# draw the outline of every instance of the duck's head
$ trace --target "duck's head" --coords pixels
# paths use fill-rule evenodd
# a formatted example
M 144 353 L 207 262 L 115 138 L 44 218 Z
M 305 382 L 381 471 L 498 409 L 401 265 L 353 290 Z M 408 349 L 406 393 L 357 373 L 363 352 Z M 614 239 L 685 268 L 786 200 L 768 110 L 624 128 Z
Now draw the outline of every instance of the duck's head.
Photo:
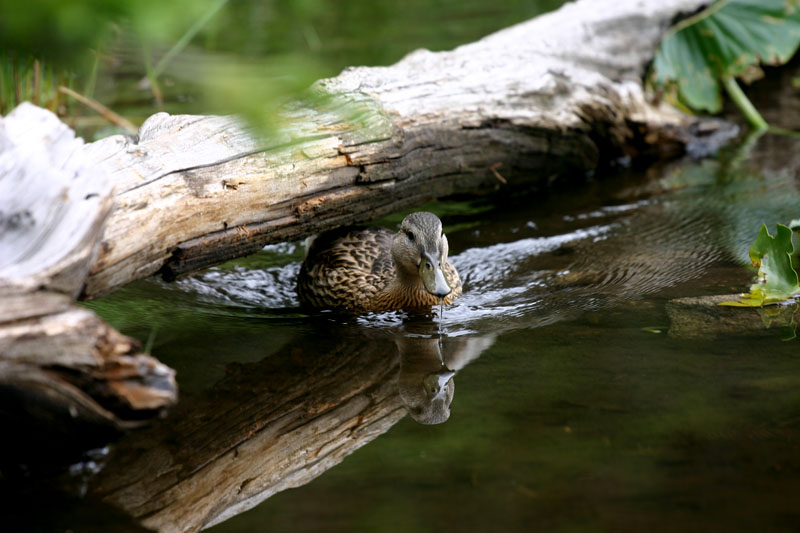
M 404 219 L 392 245 L 392 253 L 401 281 L 407 283 L 414 283 L 420 280 L 428 292 L 438 297 L 443 298 L 449 294 L 452 290 L 443 273 L 443 268 L 447 261 L 448 251 L 448 244 L 447 239 L 443 232 L 441 222 L 437 216 L 428 212 L 417 212 L 409 215 Z

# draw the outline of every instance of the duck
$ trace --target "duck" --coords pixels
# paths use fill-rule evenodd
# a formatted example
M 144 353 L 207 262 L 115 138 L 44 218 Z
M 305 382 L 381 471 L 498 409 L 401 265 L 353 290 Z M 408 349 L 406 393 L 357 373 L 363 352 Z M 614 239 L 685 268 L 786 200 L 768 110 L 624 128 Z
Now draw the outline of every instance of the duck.
M 427 309 L 440 304 L 451 305 L 462 293 L 462 283 L 457 270 L 448 259 L 448 242 L 439 218 L 431 212 L 414 212 L 404 218 L 397 233 L 381 227 L 345 227 L 322 233 L 307 244 L 307 251 L 297 279 L 297 292 L 301 305 L 307 308 L 341 310 L 360 313 L 400 310 Z

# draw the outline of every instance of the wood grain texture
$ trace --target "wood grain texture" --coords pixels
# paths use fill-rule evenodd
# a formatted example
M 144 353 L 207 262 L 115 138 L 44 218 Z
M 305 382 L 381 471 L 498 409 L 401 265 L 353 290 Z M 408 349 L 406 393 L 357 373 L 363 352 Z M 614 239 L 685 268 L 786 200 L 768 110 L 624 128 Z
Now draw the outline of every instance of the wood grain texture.
M 228 117 L 155 114 L 142 125 L 137 136 L 114 136 L 86 145 L 50 113 L 25 103 L 0 121 L 0 360 L 0 385 L 16 391 L 28 368 L 39 391 L 50 381 L 51 398 L 74 398 L 72 405 L 94 410 L 95 418 L 121 420 L 136 411 L 152 411 L 175 401 L 174 373 L 138 351 L 136 343 L 100 322 L 91 312 L 73 306 L 74 296 L 97 297 L 142 277 L 160 274 L 168 279 L 260 250 L 265 244 L 297 239 L 341 225 L 363 222 L 449 194 L 529 190 L 581 179 L 603 162 L 625 155 L 635 157 L 665 143 L 680 150 L 693 137 L 688 133 L 696 121 L 647 99 L 641 81 L 661 36 L 676 17 L 706 5 L 705 0 L 582 0 L 448 52 L 415 51 L 393 66 L 351 68 L 311 88 L 316 98 L 283 108 L 284 129 L 265 138 L 257 135 L 238 119 Z
M 2 419 L 20 419 L 23 409 L 31 416 L 32 438 L 37 430 L 53 433 L 46 425 L 64 427 L 63 421 L 80 417 L 88 425 L 121 427 L 175 402 L 177 391 L 173 371 L 150 356 L 140 353 L 138 343 L 108 326 L 92 312 L 74 305 L 99 250 L 101 233 L 113 203 L 111 183 L 106 174 L 88 158 L 83 141 L 50 112 L 25 103 L 0 120 L 0 390 L 7 402 L 23 405 L 17 412 L 0 412 Z
M 111 183 L 103 171 L 92 163 L 83 150 L 84 142 L 54 115 L 25 102 L 0 121 L 0 290 L 3 294 L 32 292 L 41 288 L 75 297 L 81 290 L 90 265 L 95 258 L 103 225 L 112 208 Z

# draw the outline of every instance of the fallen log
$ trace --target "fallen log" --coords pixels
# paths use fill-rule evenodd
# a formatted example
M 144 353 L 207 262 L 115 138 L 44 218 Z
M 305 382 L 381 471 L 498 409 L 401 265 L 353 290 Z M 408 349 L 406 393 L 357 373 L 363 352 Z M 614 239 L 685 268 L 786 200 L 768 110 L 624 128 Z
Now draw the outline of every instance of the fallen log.
M 4 460 L 19 461 L 22 453 L 36 454 L 36 450 L 58 443 L 59 451 L 74 450 L 103 438 L 176 401 L 174 373 L 155 359 L 138 351 L 138 342 L 115 331 L 88 310 L 74 305 L 96 256 L 103 228 L 113 203 L 109 178 L 84 157 L 83 142 L 53 115 L 32 106 L 21 106 L 0 122 L 0 294 L 0 416 L 5 431 L 16 438 L 3 440 Z M 97 431 L 68 431 L 66 427 L 76 423 L 76 418 Z M 68 435 L 70 443 L 46 438 L 42 435 Z
M 286 109 L 282 120 L 289 126 L 270 139 L 258 139 L 239 121 L 230 117 L 153 115 L 143 124 L 136 138 L 116 135 L 87 146 L 87 156 L 103 167 L 114 183 L 116 205 L 103 234 L 102 245 L 82 295 L 88 299 L 101 295 L 134 280 L 160 273 L 168 279 L 259 250 L 267 243 L 298 239 L 335 226 L 366 221 L 443 196 L 497 190 L 542 187 L 556 180 L 580 179 L 603 162 L 625 155 L 641 155 L 665 144 L 680 151 L 693 137 L 689 134 L 696 121 L 646 99 L 642 78 L 664 31 L 679 14 L 696 10 L 707 2 L 696 0 L 652 0 L 644 2 L 581 1 L 448 52 L 418 50 L 391 67 L 352 68 L 313 86 L 317 105 L 296 104 Z

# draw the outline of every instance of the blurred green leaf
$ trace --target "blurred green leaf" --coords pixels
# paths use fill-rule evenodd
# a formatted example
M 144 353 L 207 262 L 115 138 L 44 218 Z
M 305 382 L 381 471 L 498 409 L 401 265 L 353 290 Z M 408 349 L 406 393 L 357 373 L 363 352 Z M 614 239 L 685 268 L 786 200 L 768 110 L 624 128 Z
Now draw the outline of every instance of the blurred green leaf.
M 83 0 L 79 1 L 43 0 L 22 3 L 15 0 L 0 0 L 0 12 L 5 14 L 0 20 L 0 49 L 14 51 L 21 56 L 30 56 L 57 61 L 62 64 L 75 66 L 92 58 L 87 51 L 102 49 L 109 38 L 122 26 L 131 28 L 150 39 L 173 42 L 187 30 L 187 23 L 198 19 L 215 4 L 215 0 L 174 0 L 170 2 L 162 2 L 158 0 Z
M 792 257 L 794 253 L 794 247 L 792 241 L 792 229 L 779 223 L 776 236 L 770 235 L 764 224 L 750 250 L 750 257 L 753 265 L 758 267 L 757 282 L 751 286 L 750 292 L 737 301 L 724 302 L 720 305 L 754 307 L 784 301 L 800 293 L 800 286 L 797 273 L 792 266 Z
M 728 81 L 727 91 L 735 91 L 733 77 L 742 77 L 750 81 L 760 76 L 759 64 L 781 65 L 792 57 L 800 44 L 800 9 L 797 0 L 720 0 L 707 9 L 677 25 L 661 44 L 653 63 L 653 79 L 658 86 L 676 88 L 678 101 L 696 110 L 705 110 L 716 114 L 721 108 L 720 81 Z M 744 95 L 731 95 L 736 100 Z
M 564 0 L 509 0 L 499 5 L 488 5 L 480 0 L 410 0 L 406 2 L 349 0 L 171 0 L 38 0 L 34 2 L 0 1 L 0 29 L 0 114 L 35 94 L 31 64 L 35 61 L 47 66 L 54 75 L 42 80 L 40 102 L 46 102 L 63 117 L 69 115 L 72 126 L 88 140 L 106 134 L 104 120 L 68 97 L 52 98 L 50 86 L 66 85 L 139 124 L 152 113 L 238 114 L 268 136 L 279 128 L 284 103 L 300 101 L 309 108 L 319 109 L 314 90 L 307 89 L 316 80 L 334 76 L 347 66 L 391 64 L 415 48 L 448 49 L 560 5 Z M 357 124 L 380 123 L 374 112 L 353 120 L 349 109 L 324 109 L 326 113 Z M 419 24 L 419 13 L 426 13 L 426 24 Z
M 679 99 L 691 107 L 697 109 L 707 109 L 712 112 L 718 112 L 721 108 L 721 99 L 718 82 L 704 56 L 702 48 L 697 44 L 698 36 L 690 27 L 670 35 L 663 41 L 655 57 L 653 66 L 656 82 L 661 85 L 677 84 Z

